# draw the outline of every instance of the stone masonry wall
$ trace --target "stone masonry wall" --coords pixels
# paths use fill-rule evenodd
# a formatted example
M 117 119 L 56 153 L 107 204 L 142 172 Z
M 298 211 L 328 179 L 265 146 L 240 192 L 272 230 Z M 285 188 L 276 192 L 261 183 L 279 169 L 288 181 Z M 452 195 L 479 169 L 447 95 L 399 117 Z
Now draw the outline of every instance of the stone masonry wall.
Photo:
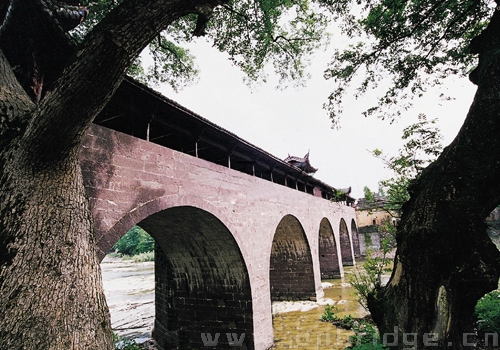
M 328 220 L 324 219 L 320 223 L 319 240 L 319 255 L 321 274 L 321 279 L 329 279 L 336 278 L 340 277 L 341 273 L 340 267 L 342 263 L 339 256 L 337 252 L 337 248 L 338 244 L 335 240 L 333 230 Z
M 313 286 L 311 291 L 310 282 L 303 286 L 303 291 L 312 292 L 318 297 L 323 296 L 319 256 L 319 238 L 320 224 L 324 218 L 332 226 L 335 242 L 341 242 L 339 236 L 341 221 L 348 223 L 345 234 L 344 244 L 337 244 L 337 256 L 352 257 L 351 223 L 355 218 L 354 208 L 339 204 L 257 178 L 142 140 L 94 125 L 87 132 L 80 154 L 82 173 L 94 216 L 96 240 L 101 257 L 105 255 L 113 244 L 134 225 L 157 213 L 178 207 L 191 207 L 216 217 L 232 237 L 245 267 L 250 289 L 253 331 L 251 335 L 253 347 L 260 350 L 269 348 L 273 343 L 270 272 L 273 241 L 279 224 L 285 216 L 291 215 L 301 224 L 310 253 Z M 170 256 L 171 264 L 176 262 L 175 257 Z M 193 269 L 193 277 L 197 275 Z

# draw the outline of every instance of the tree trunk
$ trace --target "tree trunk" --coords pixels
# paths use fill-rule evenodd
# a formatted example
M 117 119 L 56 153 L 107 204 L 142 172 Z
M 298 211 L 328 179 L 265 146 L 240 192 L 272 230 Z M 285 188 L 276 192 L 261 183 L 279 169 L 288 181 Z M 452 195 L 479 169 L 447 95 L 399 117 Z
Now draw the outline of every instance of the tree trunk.
M 487 235 L 484 220 L 500 202 L 500 112 L 500 12 L 496 11 L 488 27 L 471 45 L 480 58 L 480 63 L 472 78 L 479 86 L 465 122 L 453 143 L 445 149 L 440 157 L 424 171 L 411 187 L 411 199 L 403 207 L 403 212 L 397 235 L 397 249 L 394 271 L 386 287 L 374 293 L 369 299 L 369 308 L 381 332 L 382 340 L 392 347 L 421 349 L 433 346 L 450 349 L 472 348 L 474 329 L 474 308 L 478 299 L 488 292 L 498 287 L 500 267 L 500 254 Z
M 93 234 L 92 221 L 76 155 L 52 169 L 39 171 L 37 164 L 26 162 L 25 153 L 18 150 L 5 153 L 2 160 L 3 170 L 0 180 L 1 227 L 0 288 L 0 349 L 94 349 L 97 343 L 99 349 L 113 349 L 109 315 L 105 300 Z
M 24 91 L 13 77 L 2 55 L 0 59 L 1 69 L 0 100 L 3 111 L 10 111 L 9 118 L 4 118 L 1 131 L 19 131 L 2 134 L 3 140 L 0 155 L 0 349 L 112 349 L 113 345 L 109 314 L 104 297 L 99 266 L 93 236 L 93 223 L 81 176 L 78 159 L 74 150 L 64 161 L 48 164 L 35 163 L 30 155 L 33 149 L 26 149 L 26 143 L 21 142 L 21 131 L 35 108 Z
M 84 132 L 117 89 L 129 65 L 147 44 L 173 21 L 189 13 L 198 13 L 200 8 L 218 6 L 222 1 L 153 0 L 146 3 L 141 0 L 125 0 L 103 19 L 76 49 L 74 54 L 61 69 L 61 74 L 35 107 L 15 76 L 0 49 L 0 349 L 81 349 L 113 349 L 109 315 L 102 287 L 101 275 L 94 242 L 92 218 L 81 175 L 77 154 Z M 6 14 L 21 16 L 2 23 L 23 23 L 22 11 L 11 11 Z M 23 34 L 23 38 L 32 34 L 36 44 L 37 30 Z M 29 1 L 31 5 L 38 0 L 11 0 L 19 4 Z M 0 30 L 0 35 L 11 35 L 5 27 Z M 19 26 L 13 31 L 14 35 L 25 27 Z M 53 27 L 47 26 L 39 29 L 44 31 Z

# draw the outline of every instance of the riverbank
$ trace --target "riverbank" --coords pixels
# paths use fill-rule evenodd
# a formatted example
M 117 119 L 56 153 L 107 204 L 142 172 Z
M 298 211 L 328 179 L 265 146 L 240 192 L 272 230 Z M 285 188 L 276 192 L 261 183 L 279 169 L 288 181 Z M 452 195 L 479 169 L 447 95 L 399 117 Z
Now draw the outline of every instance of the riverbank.
M 154 275 L 154 262 L 136 262 L 115 257 L 106 256 L 101 263 L 104 290 L 111 317 L 111 325 L 114 333 L 122 338 L 134 339 L 138 343 L 143 343 L 147 341 L 151 338 L 151 332 L 154 325 L 154 297 L 155 288 Z

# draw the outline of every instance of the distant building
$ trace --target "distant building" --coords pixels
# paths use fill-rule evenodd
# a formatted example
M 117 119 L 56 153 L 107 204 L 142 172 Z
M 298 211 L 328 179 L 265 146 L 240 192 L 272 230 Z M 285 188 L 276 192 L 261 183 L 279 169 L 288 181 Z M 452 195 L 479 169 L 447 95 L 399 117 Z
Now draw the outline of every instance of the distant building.
M 374 194 L 374 200 L 368 200 L 364 198 L 358 199 L 355 205 L 356 211 L 356 217 L 358 225 L 360 251 L 362 255 L 366 255 L 366 250 L 376 250 L 380 249 L 380 225 L 387 220 L 390 220 L 395 226 L 398 219 L 391 215 L 389 211 L 384 208 L 387 203 L 387 199 L 386 197 Z
M 360 227 L 377 225 L 381 225 L 383 221 L 387 220 L 389 218 L 396 220 L 384 207 L 387 203 L 387 198 L 383 196 L 378 195 L 374 194 L 374 201 L 363 198 L 358 199 L 355 205 L 356 211 L 356 215 L 359 228 Z

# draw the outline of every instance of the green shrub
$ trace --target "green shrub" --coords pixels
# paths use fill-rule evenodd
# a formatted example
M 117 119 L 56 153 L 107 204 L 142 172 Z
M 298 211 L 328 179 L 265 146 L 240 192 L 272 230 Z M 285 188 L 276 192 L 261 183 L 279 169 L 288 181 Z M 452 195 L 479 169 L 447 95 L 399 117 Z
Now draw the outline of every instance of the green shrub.
M 334 314 L 334 310 L 336 310 L 336 307 L 328 304 L 325 306 L 325 310 L 323 314 L 321 319 L 324 321 L 328 322 L 332 322 L 336 320 L 337 318 L 338 317 Z
M 351 315 L 347 315 L 342 318 L 339 319 L 338 324 L 341 328 L 348 329 L 354 329 L 356 321 Z
M 351 330 L 355 332 L 355 335 L 349 337 L 349 341 L 351 342 L 351 349 L 356 350 L 383 350 L 388 349 L 381 343 L 377 328 L 367 320 L 353 318 L 350 314 L 341 318 L 335 315 L 336 307 L 334 306 L 327 305 L 321 319 L 324 321 L 331 322 L 338 327 Z
M 370 250 L 363 265 L 363 269 L 356 268 L 353 276 L 351 277 L 350 282 L 356 292 L 358 298 L 358 302 L 369 312 L 367 302 L 369 295 L 373 295 L 382 288 L 382 279 L 384 275 L 390 273 L 392 269 L 391 265 L 393 261 L 389 256 L 395 245 L 395 240 L 392 233 L 381 235 L 381 256 L 373 256 Z
M 386 350 L 389 349 L 382 344 L 380 343 L 373 344 L 375 343 L 369 343 L 365 344 L 357 345 L 351 348 L 353 350 Z
M 336 325 L 342 328 L 347 329 L 352 329 L 353 325 L 356 320 L 355 318 L 354 318 L 350 315 L 345 316 L 341 318 L 334 314 L 334 312 L 338 309 L 334 306 L 332 306 L 328 304 L 325 306 L 325 310 L 322 316 L 322 321 L 331 322 Z
M 154 250 L 154 239 L 144 230 L 138 226 L 134 226 L 112 247 L 112 251 L 116 251 L 123 255 L 135 255 L 147 252 L 150 252 Z
M 386 349 L 386 347 L 381 343 L 377 328 L 371 323 L 365 320 L 360 320 L 353 323 L 352 329 L 355 333 L 355 335 L 351 336 L 349 340 L 353 346 L 353 349 L 359 350 L 364 349 Z
M 131 257 L 134 262 L 143 262 L 154 261 L 154 251 L 150 251 L 148 252 L 142 253 L 135 255 Z
M 475 308 L 475 312 L 478 320 L 478 324 L 477 326 L 480 331 L 487 333 L 500 333 L 500 290 L 496 290 L 487 294 L 479 300 Z
M 117 334 L 113 333 L 113 337 L 114 349 L 117 350 L 141 350 L 138 344 L 133 339 L 123 338 L 119 337 Z

